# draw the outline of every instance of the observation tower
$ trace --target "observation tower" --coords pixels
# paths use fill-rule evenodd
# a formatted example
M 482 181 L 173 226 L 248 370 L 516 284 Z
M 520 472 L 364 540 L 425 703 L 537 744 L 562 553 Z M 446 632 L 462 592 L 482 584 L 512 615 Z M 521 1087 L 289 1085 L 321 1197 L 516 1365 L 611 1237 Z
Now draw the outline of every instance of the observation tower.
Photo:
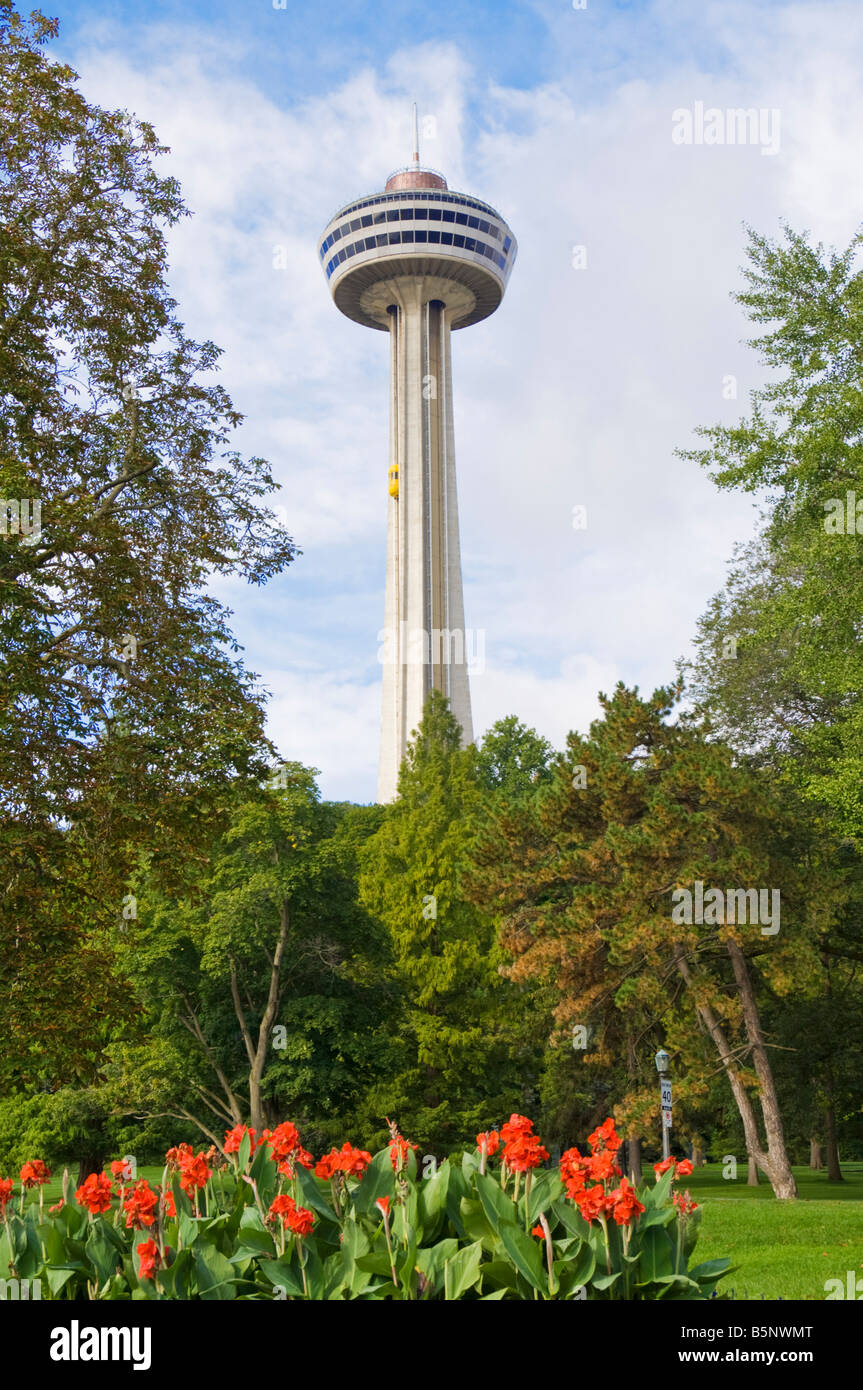
M 425 699 L 433 688 L 444 693 L 462 730 L 463 745 L 473 739 L 468 669 L 474 635 L 465 631 L 454 448 L 451 352 L 451 331 L 485 320 L 501 303 L 518 248 L 510 228 L 495 209 L 471 196 L 450 191 L 443 175 L 420 165 L 416 109 L 413 105 L 413 163 L 388 177 L 383 191 L 346 204 L 331 218 L 318 243 L 319 259 L 336 306 L 349 318 L 368 328 L 388 332 L 390 340 L 390 406 L 385 627 L 380 647 L 383 675 L 378 801 L 387 802 L 396 796 L 399 769 L 411 734 L 420 722 Z

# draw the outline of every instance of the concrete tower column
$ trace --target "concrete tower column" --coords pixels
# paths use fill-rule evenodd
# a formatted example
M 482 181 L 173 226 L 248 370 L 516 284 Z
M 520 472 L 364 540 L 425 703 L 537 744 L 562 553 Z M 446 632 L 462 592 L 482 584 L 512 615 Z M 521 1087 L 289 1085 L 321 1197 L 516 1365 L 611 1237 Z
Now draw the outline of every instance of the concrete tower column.
M 424 277 L 397 277 L 386 286 L 394 298 L 388 309 L 390 324 L 390 467 L 398 468 L 398 496 L 389 498 L 388 548 L 381 740 L 378 799 L 385 802 L 395 797 L 399 769 L 407 742 L 418 725 L 429 690 L 436 689 L 445 695 L 462 729 L 463 745 L 473 741 L 467 662 L 470 648 L 465 634 L 455 468 L 451 360 L 451 313 L 437 295 L 441 285 Z
M 486 202 L 449 189 L 444 175 L 420 166 L 415 118 L 413 165 L 390 176 L 383 191 L 349 202 L 332 217 L 318 243 L 318 256 L 336 307 L 355 323 L 390 334 L 390 426 L 385 624 L 378 652 L 383 668 L 382 715 L 378 797 L 382 803 L 395 799 L 401 762 L 430 690 L 442 691 L 461 727 L 463 744 L 473 741 L 468 665 L 475 649 L 466 632 L 462 588 L 453 427 L 451 332 L 487 319 L 501 303 L 517 253 L 516 239 L 502 216 Z

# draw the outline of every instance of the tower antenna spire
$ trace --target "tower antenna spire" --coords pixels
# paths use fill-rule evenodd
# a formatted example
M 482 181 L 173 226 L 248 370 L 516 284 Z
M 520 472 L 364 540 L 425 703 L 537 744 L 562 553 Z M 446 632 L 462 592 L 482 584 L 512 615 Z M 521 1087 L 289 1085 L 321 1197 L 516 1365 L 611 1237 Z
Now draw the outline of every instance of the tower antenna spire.
M 419 157 L 419 143 L 418 124 L 417 103 L 413 101 L 412 109 L 413 147 L 413 164 L 418 167 L 420 162 Z

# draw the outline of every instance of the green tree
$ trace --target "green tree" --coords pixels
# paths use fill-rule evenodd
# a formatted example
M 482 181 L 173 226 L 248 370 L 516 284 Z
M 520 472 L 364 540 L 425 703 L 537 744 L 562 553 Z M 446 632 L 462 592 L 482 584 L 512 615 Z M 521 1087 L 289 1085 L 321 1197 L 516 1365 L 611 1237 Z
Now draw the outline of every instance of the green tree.
M 494 723 L 483 737 L 477 753 L 477 764 L 481 781 L 490 790 L 513 798 L 529 795 L 538 786 L 548 781 L 551 775 L 550 766 L 554 753 L 552 745 L 512 714 Z
M 808 237 L 787 229 L 778 243 L 749 231 L 747 288 L 735 296 L 753 322 L 768 327 L 749 344 L 773 371 L 769 385 L 752 392 L 749 415 L 736 425 L 702 428 L 703 447 L 681 453 L 707 469 L 719 487 L 766 495 L 763 531 L 757 542 L 739 551 L 725 590 L 712 603 L 700 625 L 697 659 L 687 669 L 690 687 L 732 746 L 779 766 L 809 800 L 829 810 L 839 834 L 863 840 L 863 627 L 863 394 L 859 385 L 863 354 L 863 272 L 856 266 L 863 237 L 859 232 L 841 254 L 811 244 Z
M 12 1085 L 36 1074 L 62 1075 L 97 1063 L 98 1017 L 111 1007 L 106 988 L 86 989 L 99 957 L 106 980 L 111 962 L 96 933 L 119 917 L 135 852 L 145 846 L 166 876 L 194 856 L 229 787 L 260 779 L 264 739 L 261 691 L 238 657 L 226 610 L 204 588 L 212 572 L 262 583 L 292 560 L 296 547 L 261 500 L 274 486 L 266 462 L 242 457 L 230 444 L 241 417 L 212 375 L 220 350 L 187 337 L 168 288 L 165 232 L 187 214 L 176 182 L 156 170 L 163 149 L 149 123 L 87 103 L 70 68 L 50 61 L 42 50 L 58 26 L 35 12 L 26 23 L 9 0 L 0 0 L 0 628 L 0 846 L 3 929 L 0 933 L 0 1018 L 8 1044 L 2 1066 Z M 23 998 L 36 976 L 53 1003 L 22 1024 Z
M 432 691 L 400 772 L 399 795 L 361 856 L 360 901 L 386 930 L 392 959 L 387 972 L 398 1002 L 393 1019 L 393 1073 L 366 1098 L 371 1119 L 391 1115 L 412 1139 L 443 1152 L 505 1115 L 524 1091 L 517 1082 L 519 1058 L 511 1024 L 512 991 L 497 971 L 492 917 L 466 900 L 460 883 L 475 820 L 482 813 L 483 791 L 474 748 L 461 749 L 461 730 L 443 695 Z
M 113 1047 L 112 1083 L 122 1108 L 150 1114 L 165 1112 L 195 1125 L 219 1145 L 225 1128 L 248 1120 L 257 1131 L 287 1115 L 329 1138 L 349 1114 L 360 1093 L 377 1077 L 379 1051 L 373 1036 L 384 1001 L 373 958 L 383 947 L 374 924 L 357 904 L 354 876 L 357 845 L 375 822 L 360 823 L 347 807 L 320 801 L 312 772 L 294 763 L 280 766 L 279 789 L 241 807 L 224 835 L 214 844 L 208 865 L 181 900 L 168 899 L 142 875 L 138 924 L 126 936 L 125 962 L 148 1023 L 146 1036 Z
M 571 734 L 551 787 L 525 810 L 517 838 L 493 822 L 475 846 L 471 892 L 502 913 L 502 944 L 512 958 L 512 975 L 554 984 L 558 992 L 555 1022 L 564 1035 L 575 1024 L 602 1020 L 610 997 L 622 1015 L 632 1041 L 661 1028 L 675 1063 L 680 1106 L 703 1097 L 717 1055 L 742 1119 L 748 1152 L 781 1197 L 794 1197 L 796 1189 L 788 1160 L 779 1101 L 758 1004 L 761 980 L 779 994 L 811 990 L 821 968 L 816 946 L 820 929 L 835 907 L 828 868 L 801 858 L 801 837 L 771 782 L 739 765 L 725 746 L 708 738 L 691 715 L 669 720 L 677 691 L 659 690 L 647 701 L 620 685 L 612 698 L 601 697 L 603 713 L 586 738 Z M 685 913 L 685 889 L 693 907 L 697 883 L 723 893 L 768 885 L 781 894 L 781 931 L 766 938 L 760 925 L 716 910 Z M 656 1087 L 648 1056 L 634 1067 L 636 1081 L 617 1108 L 629 1128 L 641 1134 L 656 1120 Z M 585 778 L 573 779 L 572 767 L 584 768 Z M 760 1134 L 753 1092 L 764 1128 Z

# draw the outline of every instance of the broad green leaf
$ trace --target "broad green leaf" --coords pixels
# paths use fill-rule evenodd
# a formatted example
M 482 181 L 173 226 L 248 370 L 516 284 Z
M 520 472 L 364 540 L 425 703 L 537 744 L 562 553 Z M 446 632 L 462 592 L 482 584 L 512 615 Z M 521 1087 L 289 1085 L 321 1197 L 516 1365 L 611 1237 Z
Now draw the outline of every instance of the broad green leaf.
M 639 1272 L 643 1281 L 654 1281 L 674 1274 L 672 1243 L 665 1229 L 653 1227 L 645 1231 L 640 1254 Z
M 200 1298 L 206 1300 L 223 1299 L 234 1299 L 236 1295 L 234 1283 L 235 1272 L 231 1262 L 213 1246 L 201 1241 L 194 1251 L 195 1264 Z
M 480 1281 L 480 1263 L 482 1255 L 482 1243 L 478 1241 L 471 1245 L 461 1248 L 445 1263 L 444 1276 L 444 1286 L 448 1299 L 457 1300 L 469 1289 Z
M 519 1272 L 533 1288 L 547 1295 L 548 1291 L 547 1273 L 544 1269 L 539 1245 L 536 1239 L 527 1236 L 515 1224 L 500 1222 L 499 1235 L 506 1250 Z
M 502 1224 L 516 1225 L 518 1218 L 518 1211 L 513 1201 L 501 1188 L 498 1182 L 487 1174 L 483 1175 L 476 1172 L 474 1176 L 475 1190 L 488 1220 L 494 1231 L 499 1235 Z

